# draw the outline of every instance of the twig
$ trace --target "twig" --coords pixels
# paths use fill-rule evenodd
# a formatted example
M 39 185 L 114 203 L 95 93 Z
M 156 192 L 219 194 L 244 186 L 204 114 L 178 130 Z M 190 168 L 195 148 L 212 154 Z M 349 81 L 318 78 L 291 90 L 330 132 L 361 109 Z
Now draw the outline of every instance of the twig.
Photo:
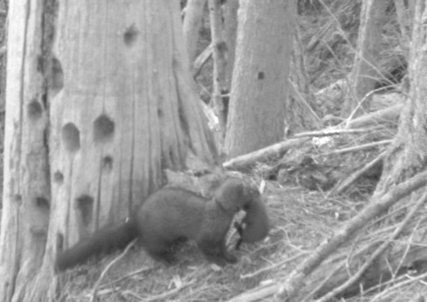
M 251 169 L 251 167 L 261 162 L 265 162 L 273 158 L 278 158 L 289 150 L 293 148 L 297 148 L 301 146 L 309 140 L 306 138 L 300 138 L 296 139 L 290 139 L 284 142 L 281 142 L 247 154 L 239 156 L 228 161 L 223 163 L 223 167 L 228 170 L 233 170 L 246 171 Z
M 209 46 L 205 48 L 205 49 L 196 59 L 193 64 L 193 77 L 195 77 L 200 73 L 202 68 L 207 61 L 212 57 L 213 51 L 213 46 L 211 43 Z
M 403 230 L 413 218 L 419 209 L 423 206 L 427 199 L 427 189 L 422 196 L 405 219 L 388 240 L 383 243 L 371 256 L 356 273 L 348 280 L 343 284 L 324 296 L 320 299 L 316 300 L 318 302 L 326 302 L 332 299 L 336 296 L 344 292 L 347 288 L 351 286 L 359 280 L 362 276 L 372 265 L 375 260 L 392 244 L 394 240 L 398 238 Z
M 377 127 L 366 128 L 348 129 L 328 129 L 320 131 L 316 131 L 299 133 L 294 135 L 295 138 L 310 137 L 321 137 L 339 135 L 346 134 L 361 133 L 370 132 L 376 129 Z
M 364 102 L 372 95 L 377 92 L 382 90 L 382 88 L 378 88 L 369 92 L 359 101 L 357 105 L 351 113 L 349 117 L 347 119 L 345 123 L 345 127 L 348 128 L 350 123 L 354 116 L 359 110 Z M 371 63 L 370 65 L 376 69 Z M 366 62 L 369 64 L 367 60 Z
M 413 278 L 411 278 L 408 280 L 397 284 L 393 286 L 388 289 L 388 292 L 390 292 L 400 287 L 402 287 L 412 283 L 426 278 L 427 276 L 427 272 Z M 383 294 L 375 297 L 371 302 L 373 302 L 376 300 L 380 299 L 384 294 Z
M 334 275 L 340 270 L 341 270 L 344 265 L 345 264 L 342 264 L 338 266 L 326 277 L 325 277 L 323 281 L 317 286 L 307 295 L 306 295 L 302 301 L 303 302 L 313 301 L 312 300 L 314 295 L 327 284 Z
M 108 287 L 113 285 L 126 279 L 131 277 L 132 276 L 145 272 L 149 271 L 153 269 L 152 267 L 148 267 L 150 268 L 145 268 L 139 269 L 128 274 L 124 276 L 110 282 L 105 284 L 102 284 L 101 287 Z
M 327 195 L 327 197 L 339 194 L 346 190 L 349 186 L 365 173 L 365 172 L 369 170 L 383 160 L 384 156 L 385 156 L 385 152 L 383 152 L 379 155 L 373 160 L 367 164 L 362 168 L 351 175 L 346 179 L 336 185 Z
M 325 156 L 335 154 L 341 154 L 349 152 L 354 152 L 362 150 L 368 149 L 379 146 L 389 144 L 393 141 L 391 140 L 382 140 L 384 141 L 380 141 L 366 144 L 353 147 L 345 148 L 333 151 L 328 153 L 323 154 L 321 154 Z
M 107 265 L 107 266 L 103 271 L 95 284 L 93 290 L 92 299 L 91 297 L 91 302 L 94 302 L 96 299 L 97 292 L 101 281 L 111 267 L 122 258 L 123 258 L 130 248 L 135 244 L 136 240 L 135 238 L 131 243 L 129 243 L 125 250 L 117 257 Z
M 262 268 L 259 270 L 248 274 L 242 275 L 239 277 L 242 279 L 251 278 L 263 272 L 271 270 L 281 266 L 287 263 L 295 260 L 304 255 L 304 253 L 299 253 L 301 254 L 298 254 L 293 257 L 285 259 L 279 262 L 267 267 Z
M 148 302 L 158 300 L 163 300 L 170 297 L 175 294 L 182 290 L 183 288 L 187 287 L 195 282 L 196 280 L 193 279 L 188 283 L 182 286 L 176 288 L 167 292 L 165 292 L 161 294 L 156 295 L 144 300 L 144 302 Z

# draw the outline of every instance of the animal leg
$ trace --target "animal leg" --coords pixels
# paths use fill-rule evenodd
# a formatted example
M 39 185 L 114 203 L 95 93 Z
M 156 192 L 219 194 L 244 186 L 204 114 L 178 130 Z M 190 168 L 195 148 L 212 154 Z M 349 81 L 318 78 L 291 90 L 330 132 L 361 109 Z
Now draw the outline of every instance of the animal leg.
M 223 266 L 229 263 L 233 264 L 237 262 L 237 257 L 233 255 L 228 252 L 224 241 L 216 242 L 215 241 L 203 240 L 204 241 L 198 242 L 198 246 L 204 254 L 208 260 L 220 266 Z
M 173 245 L 168 243 L 169 242 L 163 242 L 160 240 L 150 240 L 149 242 L 145 242 L 145 248 L 149 255 L 154 259 L 163 263 L 167 265 L 171 265 L 177 262 L 177 258 L 174 254 Z

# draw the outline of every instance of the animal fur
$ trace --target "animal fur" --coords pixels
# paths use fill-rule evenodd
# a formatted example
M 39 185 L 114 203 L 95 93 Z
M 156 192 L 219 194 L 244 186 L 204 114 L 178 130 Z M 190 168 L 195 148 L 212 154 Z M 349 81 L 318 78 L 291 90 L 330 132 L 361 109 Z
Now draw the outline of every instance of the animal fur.
M 138 237 L 148 254 L 155 259 L 168 264 L 175 262 L 174 248 L 176 244 L 189 240 L 193 240 L 204 254 L 208 260 L 219 265 L 237 262 L 237 258 L 228 252 L 225 243 L 225 238 L 235 214 L 242 209 L 247 209 L 252 212 L 250 205 L 262 204 L 259 191 L 246 185 L 240 180 L 232 178 L 225 181 L 216 191 L 213 198 L 207 199 L 199 195 L 184 189 L 167 187 L 161 189 L 150 196 L 138 209 L 135 216 L 120 225 L 102 229 L 94 233 L 90 238 L 81 241 L 69 249 L 58 253 L 56 260 L 56 270 L 61 271 L 83 262 L 93 255 L 111 251 L 118 248 L 122 248 L 134 239 Z M 243 230 L 243 234 L 248 231 L 250 235 L 256 232 Z M 251 214 L 252 219 L 256 219 L 256 215 Z

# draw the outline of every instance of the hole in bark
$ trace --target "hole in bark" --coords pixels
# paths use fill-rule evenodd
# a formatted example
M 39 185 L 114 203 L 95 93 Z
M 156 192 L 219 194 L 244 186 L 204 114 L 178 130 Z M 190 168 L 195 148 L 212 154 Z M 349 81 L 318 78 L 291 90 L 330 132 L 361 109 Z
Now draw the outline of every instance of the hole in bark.
M 112 169 L 113 162 L 113 158 L 110 156 L 105 156 L 102 161 L 103 169 L 107 171 L 111 171 Z
M 62 184 L 64 179 L 64 178 L 63 174 L 59 171 L 56 171 L 54 174 L 54 181 L 59 184 Z
M 28 104 L 27 108 L 29 119 L 35 121 L 33 120 L 39 119 L 42 115 L 42 107 L 40 103 L 35 99 L 34 99 Z
M 139 33 L 135 26 L 136 25 L 131 25 L 126 31 L 124 35 L 124 41 L 127 46 L 132 46 L 136 40 L 137 37 Z
M 49 129 L 47 126 L 43 131 L 43 145 L 46 147 L 50 146 L 49 145 Z
M 22 204 L 22 196 L 19 194 L 15 194 L 13 198 L 14 201 L 20 205 Z
M 89 225 L 92 219 L 93 211 L 93 205 L 94 201 L 92 197 L 88 195 L 83 195 L 77 198 L 77 203 L 79 210 L 80 210 L 82 219 L 85 226 Z
M 43 93 L 42 96 L 42 101 L 44 108 L 49 108 L 47 107 L 48 103 L 47 98 L 47 93 Z
M 57 233 L 56 238 L 56 249 L 58 252 L 62 252 L 64 247 L 64 237 L 61 233 Z
M 44 71 L 44 61 L 43 56 L 39 55 L 37 57 L 37 66 L 36 68 L 38 72 L 43 73 Z
M 263 80 L 265 77 L 265 76 L 264 72 L 258 72 L 257 77 L 259 80 Z
M 47 230 L 44 228 L 38 228 L 33 226 L 33 227 L 30 228 L 30 231 L 33 236 L 37 238 L 47 238 Z
M 67 124 L 63 126 L 62 133 L 62 138 L 66 149 L 71 152 L 76 152 L 80 147 L 80 136 L 79 131 L 76 126 L 72 123 L 67 123 Z
M 219 52 L 224 54 L 226 53 L 228 49 L 227 48 L 226 42 L 222 41 L 224 42 L 217 43 L 216 46 Z
M 114 132 L 115 125 L 113 121 L 107 116 L 106 115 L 102 115 L 96 119 L 94 123 L 94 136 L 95 142 L 104 142 L 111 138 L 113 136 Z
M 162 109 L 158 109 L 158 117 L 161 118 L 163 117 L 163 110 Z
M 49 199 L 47 199 L 43 197 L 37 197 L 36 199 L 36 203 L 37 207 L 38 207 L 44 210 L 49 210 L 50 206 L 50 204 L 48 200 Z
M 62 91 L 64 84 L 64 75 L 61 62 L 56 58 L 54 56 L 51 61 L 51 74 L 49 78 L 49 86 L 53 95 L 57 94 L 61 89 Z

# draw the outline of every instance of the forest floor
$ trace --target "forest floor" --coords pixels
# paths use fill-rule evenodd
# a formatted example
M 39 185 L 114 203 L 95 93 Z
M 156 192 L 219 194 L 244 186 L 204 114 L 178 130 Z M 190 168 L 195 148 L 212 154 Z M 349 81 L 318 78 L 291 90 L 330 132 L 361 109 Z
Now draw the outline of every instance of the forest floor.
M 311 252 L 323 240 L 333 234 L 334 230 L 340 226 L 342 217 L 353 215 L 359 203 L 351 201 L 337 201 L 333 199 L 325 199 L 321 193 L 308 191 L 298 187 L 282 187 L 268 182 L 265 195 L 272 226 L 270 234 L 266 240 L 257 244 L 243 244 L 240 251 L 233 252 L 239 257 L 239 263 L 221 268 L 206 261 L 200 251 L 193 245 L 186 245 L 178 252 L 179 264 L 168 267 L 151 259 L 142 248 L 136 247 L 132 249 L 110 269 L 102 281 L 98 291 L 99 301 L 225 301 L 260 284 L 282 278 L 300 261 Z M 66 301 L 88 301 L 95 283 L 106 266 L 121 253 L 106 256 L 69 271 L 61 278 L 64 288 L 63 295 L 67 297 Z M 234 248 L 238 235 L 232 231 L 229 236 L 228 245 L 230 249 Z

